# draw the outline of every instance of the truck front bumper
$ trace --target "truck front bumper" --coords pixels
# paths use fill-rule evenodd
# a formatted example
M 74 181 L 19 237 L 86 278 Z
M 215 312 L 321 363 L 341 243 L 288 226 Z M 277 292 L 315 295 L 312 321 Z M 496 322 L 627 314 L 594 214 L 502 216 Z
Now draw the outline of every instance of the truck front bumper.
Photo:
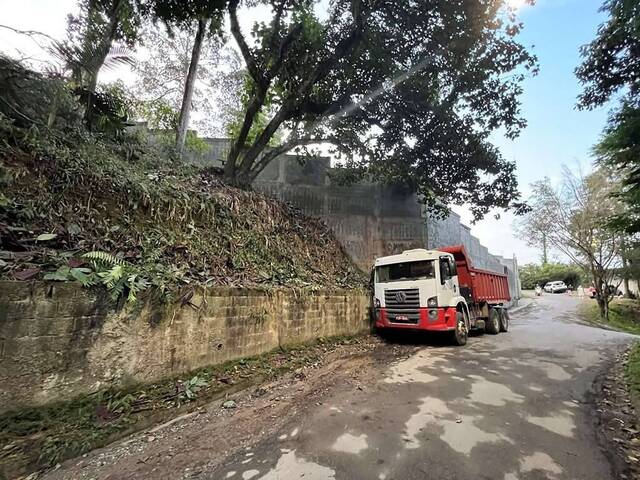
M 423 308 L 423 307 L 418 309 L 419 317 L 417 322 L 406 321 L 403 317 L 403 315 L 389 314 L 386 308 L 380 308 L 376 309 L 376 319 L 375 324 L 376 328 L 403 329 L 407 329 L 433 331 L 450 331 L 455 329 L 456 323 L 456 307 Z

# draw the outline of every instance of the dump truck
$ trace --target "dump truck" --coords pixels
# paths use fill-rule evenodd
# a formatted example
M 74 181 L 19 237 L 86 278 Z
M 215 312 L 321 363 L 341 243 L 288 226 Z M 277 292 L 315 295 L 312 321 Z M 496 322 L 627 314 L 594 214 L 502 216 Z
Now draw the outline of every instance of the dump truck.
M 377 258 L 372 275 L 373 283 L 373 310 L 376 329 L 382 331 L 389 329 L 407 329 L 427 331 L 449 332 L 454 343 L 458 345 L 466 345 L 470 330 L 496 334 L 509 331 L 509 315 L 507 306 L 511 300 L 507 274 L 474 268 L 463 245 L 456 245 L 433 250 L 417 249 L 405 251 L 400 254 Z

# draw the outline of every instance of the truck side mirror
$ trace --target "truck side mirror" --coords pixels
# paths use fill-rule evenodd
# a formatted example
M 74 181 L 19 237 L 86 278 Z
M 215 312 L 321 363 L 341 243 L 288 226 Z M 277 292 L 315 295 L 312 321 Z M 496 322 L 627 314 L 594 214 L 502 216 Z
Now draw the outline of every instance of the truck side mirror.
M 375 268 L 372 268 L 370 273 L 369 284 L 369 289 L 372 290 L 374 289 L 375 277 Z

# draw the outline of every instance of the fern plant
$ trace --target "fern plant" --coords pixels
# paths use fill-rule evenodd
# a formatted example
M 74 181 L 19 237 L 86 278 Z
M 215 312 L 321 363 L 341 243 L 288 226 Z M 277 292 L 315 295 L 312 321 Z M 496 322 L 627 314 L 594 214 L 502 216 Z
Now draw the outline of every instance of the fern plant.
M 127 302 L 134 302 L 137 298 L 138 294 L 149 286 L 149 282 L 139 274 L 135 267 L 121 258 L 107 252 L 101 251 L 94 251 L 83 254 L 83 257 L 89 261 L 100 281 L 106 288 L 113 300 L 117 300 L 125 295 Z

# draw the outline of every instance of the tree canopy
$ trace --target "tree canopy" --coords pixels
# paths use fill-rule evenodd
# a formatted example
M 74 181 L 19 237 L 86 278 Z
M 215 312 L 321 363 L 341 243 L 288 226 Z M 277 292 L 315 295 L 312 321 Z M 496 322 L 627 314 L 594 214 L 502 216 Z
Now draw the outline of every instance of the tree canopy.
M 582 48 L 583 64 L 576 69 L 576 74 L 585 87 L 579 99 L 578 105 L 583 108 L 591 108 L 603 105 L 616 93 L 627 90 L 630 98 L 637 98 L 640 93 L 640 3 L 634 0 L 606 0 L 600 10 L 609 14 L 609 19 L 599 27 L 596 39 Z
M 430 201 L 469 203 L 478 217 L 492 207 L 521 208 L 513 164 L 504 160 L 488 139 L 490 133 L 501 127 L 512 139 L 526 123 L 521 116 L 518 99 L 525 74 L 537 71 L 536 59 L 515 39 L 523 26 L 507 13 L 504 0 L 472 0 L 453 2 L 439 0 L 415 1 L 339 0 L 331 3 L 323 16 L 316 11 L 317 1 L 270 0 L 270 17 L 256 24 L 249 37 L 241 30 L 238 16 L 241 0 L 229 0 L 228 8 L 231 32 L 242 53 L 251 82 L 241 124 L 227 159 L 225 173 L 230 182 L 247 186 L 273 158 L 294 148 L 320 143 L 331 143 L 350 171 L 376 180 L 407 184 Z M 269 119 L 252 142 L 247 141 L 255 121 L 265 112 Z M 266 149 L 277 131 L 286 132 L 286 139 L 274 148 Z
M 576 74 L 585 87 L 578 101 L 579 108 L 593 108 L 604 105 L 617 94 L 622 95 L 619 107 L 611 114 L 602 138 L 594 148 L 594 152 L 600 164 L 615 169 L 623 178 L 621 190 L 615 194 L 626 203 L 627 209 L 616 216 L 612 223 L 612 227 L 632 233 L 640 232 L 640 3 L 632 0 L 606 0 L 601 9 L 609 15 L 608 20 L 599 28 L 597 38 L 582 48 L 583 64 L 577 68 Z
M 627 208 L 613 218 L 611 223 L 612 227 L 630 233 L 640 233 L 640 104 L 635 105 L 630 101 L 624 101 L 619 109 L 612 114 L 600 142 L 593 148 L 599 163 L 613 168 L 622 174 L 621 190 L 614 194 L 625 203 Z

